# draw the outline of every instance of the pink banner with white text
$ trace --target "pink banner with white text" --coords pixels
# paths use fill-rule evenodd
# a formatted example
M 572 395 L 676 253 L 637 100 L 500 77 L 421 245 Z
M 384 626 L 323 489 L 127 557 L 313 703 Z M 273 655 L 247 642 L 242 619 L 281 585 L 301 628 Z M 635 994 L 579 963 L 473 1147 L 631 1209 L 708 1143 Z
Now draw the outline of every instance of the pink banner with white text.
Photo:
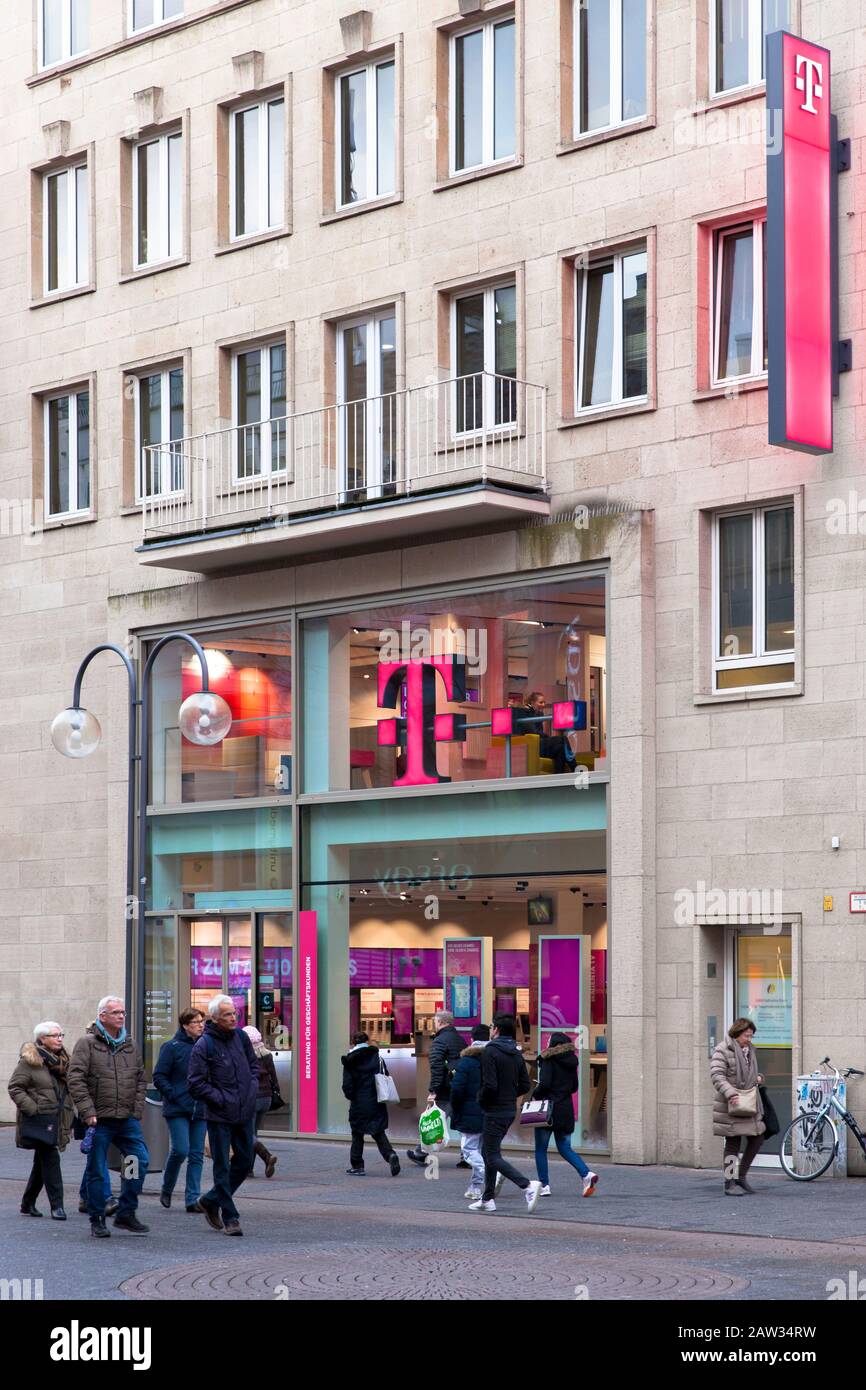
M 317 913 L 313 911 L 301 911 L 298 915 L 298 976 L 295 987 L 300 1009 L 298 1084 L 298 1131 L 302 1133 L 316 1133 L 318 1114 L 318 1028 L 317 1005 Z

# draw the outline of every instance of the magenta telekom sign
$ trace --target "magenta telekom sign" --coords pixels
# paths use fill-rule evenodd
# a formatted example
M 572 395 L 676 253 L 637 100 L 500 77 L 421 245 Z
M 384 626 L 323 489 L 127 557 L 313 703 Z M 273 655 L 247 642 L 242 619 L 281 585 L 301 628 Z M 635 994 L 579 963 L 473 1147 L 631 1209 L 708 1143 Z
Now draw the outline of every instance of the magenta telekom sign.
M 405 714 L 379 720 L 377 734 L 379 747 L 406 748 L 406 771 L 394 780 L 394 786 L 434 785 L 452 780 L 436 771 L 436 746 L 442 743 L 466 741 L 467 716 L 451 713 L 436 713 L 437 682 L 441 680 L 445 699 L 459 704 L 466 696 L 466 668 L 464 658 L 448 654 L 438 657 L 379 662 L 378 671 L 378 705 L 384 709 L 396 709 L 402 704 L 401 693 L 405 686 Z M 542 733 L 543 725 L 537 721 L 527 725 L 526 709 L 508 707 L 492 709 L 490 723 L 479 723 L 476 727 L 490 727 L 493 737 L 510 737 L 533 732 Z M 554 732 L 566 732 L 586 728 L 586 702 L 573 700 L 554 703 L 551 725 Z
M 838 393 L 838 371 L 846 369 L 837 332 L 838 292 L 836 182 L 838 171 L 847 167 L 845 151 L 838 141 L 831 102 L 831 56 L 828 49 L 781 30 L 767 37 L 766 88 L 769 130 L 774 124 L 775 138 L 767 153 L 767 200 L 766 249 L 769 406 L 769 443 L 816 454 L 833 450 L 833 396 Z

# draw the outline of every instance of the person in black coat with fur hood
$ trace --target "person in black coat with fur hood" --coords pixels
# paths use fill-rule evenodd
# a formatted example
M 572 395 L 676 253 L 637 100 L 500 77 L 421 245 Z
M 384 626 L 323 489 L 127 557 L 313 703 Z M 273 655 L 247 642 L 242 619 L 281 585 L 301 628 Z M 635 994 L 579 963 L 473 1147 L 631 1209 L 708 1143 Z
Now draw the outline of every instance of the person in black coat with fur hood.
M 549 1142 L 552 1134 L 560 1156 L 577 1170 L 582 1179 L 584 1197 L 593 1196 L 599 1177 L 589 1169 L 581 1157 L 571 1146 L 571 1136 L 575 1128 L 575 1118 L 572 1097 L 578 1088 L 578 1061 L 573 1042 L 565 1033 L 556 1032 L 551 1035 L 548 1047 L 538 1055 L 538 1082 L 532 1099 L 553 1101 L 551 1125 L 539 1125 L 535 1127 L 535 1158 L 538 1178 L 542 1185 L 540 1196 L 550 1195 L 548 1155 Z
M 350 1166 L 346 1173 L 361 1177 L 365 1172 L 363 1151 L 365 1134 L 372 1138 L 384 1160 L 389 1164 L 392 1176 L 398 1175 L 400 1171 L 399 1159 L 387 1135 L 388 1114 L 386 1105 L 378 1099 L 375 1079 L 380 1069 L 379 1048 L 370 1042 L 366 1031 L 352 1034 L 350 1051 L 341 1058 L 343 1068 L 343 1093 L 349 1101 L 349 1122 L 351 1133 Z

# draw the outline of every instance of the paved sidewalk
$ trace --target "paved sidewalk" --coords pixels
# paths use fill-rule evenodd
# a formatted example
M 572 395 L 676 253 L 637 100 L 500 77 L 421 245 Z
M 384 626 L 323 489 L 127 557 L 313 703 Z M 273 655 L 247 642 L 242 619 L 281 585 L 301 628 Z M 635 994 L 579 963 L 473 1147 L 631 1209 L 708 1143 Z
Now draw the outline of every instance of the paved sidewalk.
M 109 1242 L 92 1241 L 86 1217 L 77 1213 L 77 1188 L 84 1161 L 74 1143 L 63 1157 L 69 1221 L 34 1220 L 17 1214 L 30 1157 L 14 1147 L 12 1129 L 0 1130 L 0 1278 L 42 1278 L 45 1299 L 204 1298 L 378 1299 L 459 1298 L 468 1286 L 485 1298 L 574 1299 L 584 1287 L 591 1298 L 724 1298 L 827 1299 L 827 1280 L 866 1272 L 866 1184 L 855 1179 L 796 1184 L 779 1172 L 753 1170 L 756 1197 L 724 1198 L 720 1172 L 601 1165 L 598 1195 L 583 1200 L 571 1169 L 557 1159 L 551 1159 L 552 1197 L 541 1199 L 535 1216 L 527 1215 L 521 1194 L 506 1183 L 494 1217 L 470 1214 L 463 1196 L 469 1173 L 456 1169 L 456 1150 L 443 1154 L 435 1182 L 406 1160 L 400 1177 L 392 1178 L 371 1144 L 367 1153 L 367 1177 L 346 1177 L 348 1145 L 275 1140 L 279 1160 L 276 1178 L 249 1181 L 238 1196 L 245 1238 L 235 1242 L 209 1230 L 203 1217 L 186 1214 L 181 1197 L 167 1213 L 158 1203 L 159 1175 L 149 1176 L 138 1212 L 152 1232 L 141 1239 L 116 1231 Z M 528 1156 L 515 1162 L 534 1176 Z

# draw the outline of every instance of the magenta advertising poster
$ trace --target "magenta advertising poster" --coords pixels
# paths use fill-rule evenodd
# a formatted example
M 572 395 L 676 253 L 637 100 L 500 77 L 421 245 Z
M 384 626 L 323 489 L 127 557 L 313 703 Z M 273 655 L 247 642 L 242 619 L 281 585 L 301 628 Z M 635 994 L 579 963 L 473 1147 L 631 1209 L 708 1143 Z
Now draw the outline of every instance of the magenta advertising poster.
M 244 991 L 251 988 L 251 950 L 249 946 L 229 946 L 229 992 L 233 994 L 239 991 Z
M 468 1030 L 481 1021 L 480 1015 L 482 991 L 482 941 L 478 938 L 469 938 L 465 940 L 447 940 L 444 946 L 445 1008 L 453 1013 L 456 1027 L 462 1031 Z
M 387 948 L 378 949 L 364 948 L 350 948 L 349 974 L 350 988 L 391 988 L 391 950 Z
M 298 996 L 300 1012 L 299 1049 L 297 1078 L 298 1094 L 298 1132 L 303 1133 L 316 1133 L 318 1117 L 318 1011 L 317 988 L 317 913 L 313 911 L 301 911 L 298 915 Z
M 539 940 L 541 948 L 539 978 L 540 1000 L 540 1022 L 543 1029 L 576 1028 L 580 1025 L 581 938 L 577 937 L 544 937 Z
M 605 1025 L 607 1021 L 607 951 L 603 949 L 593 949 L 591 953 L 591 1025 Z
M 259 984 L 260 988 L 266 988 L 271 985 L 276 989 L 290 989 L 292 982 L 292 947 L 271 947 L 265 946 L 262 951 Z
M 530 980 L 529 952 L 521 950 L 494 950 L 494 988 L 501 989 L 529 988 Z
M 412 1035 L 414 1027 L 414 994 L 410 991 L 395 990 L 393 997 L 393 1034 L 403 1036 Z
M 392 973 L 391 983 L 397 988 L 440 988 L 443 981 L 442 949 L 391 949 Z
M 218 946 L 195 946 L 190 948 L 190 987 L 194 989 L 222 989 L 222 947 Z

